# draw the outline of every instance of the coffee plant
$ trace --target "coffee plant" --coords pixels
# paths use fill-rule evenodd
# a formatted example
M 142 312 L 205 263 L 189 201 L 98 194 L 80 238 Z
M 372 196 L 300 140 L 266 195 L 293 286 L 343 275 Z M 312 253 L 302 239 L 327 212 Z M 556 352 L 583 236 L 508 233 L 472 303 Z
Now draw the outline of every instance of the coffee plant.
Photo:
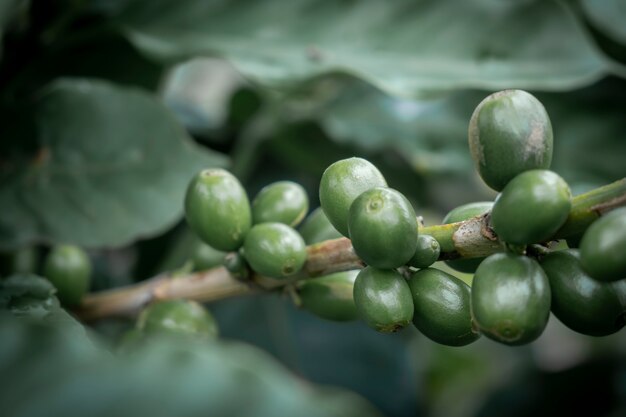
M 3 416 L 92 415 L 369 416 L 622 415 L 626 410 L 623 386 L 626 313 L 626 49 L 626 7 L 618 0 L 433 1 L 358 1 L 66 0 L 5 0 L 0 3 L 0 329 L 1 408 Z

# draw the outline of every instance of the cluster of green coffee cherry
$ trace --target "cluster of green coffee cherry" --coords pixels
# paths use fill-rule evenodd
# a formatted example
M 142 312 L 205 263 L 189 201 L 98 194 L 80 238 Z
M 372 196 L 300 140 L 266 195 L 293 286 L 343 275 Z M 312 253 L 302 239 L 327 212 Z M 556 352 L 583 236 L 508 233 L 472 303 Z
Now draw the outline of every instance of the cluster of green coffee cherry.
M 472 288 L 459 278 L 430 266 L 440 258 L 440 244 L 433 236 L 422 233 L 413 207 L 404 195 L 390 187 L 379 170 L 370 162 L 356 157 L 337 161 L 327 168 L 321 179 L 319 194 L 321 208 L 314 211 L 296 231 L 309 207 L 306 193 L 297 183 L 283 182 L 267 185 L 250 203 L 244 188 L 233 175 L 222 169 L 207 169 L 193 178 L 186 195 L 185 206 L 188 223 L 198 236 L 212 248 L 230 253 L 224 259 L 225 266 L 237 276 L 245 277 L 248 266 L 256 273 L 274 279 L 286 279 L 300 272 L 307 259 L 306 245 L 342 235 L 349 238 L 356 254 L 367 265 L 363 270 L 342 272 L 297 283 L 297 289 L 302 306 L 322 317 L 335 320 L 349 320 L 358 317 L 377 331 L 394 332 L 412 323 L 426 336 L 442 345 L 461 346 L 477 340 L 481 334 L 505 344 L 518 345 L 532 342 L 544 331 L 551 311 L 567 326 L 581 333 L 598 336 L 614 333 L 624 326 L 626 301 L 626 208 L 617 209 L 593 223 L 580 239 L 580 250 L 544 251 L 539 259 L 527 256 L 526 247 L 532 244 L 546 245 L 568 218 L 572 206 L 570 188 L 560 176 L 549 170 L 552 157 L 552 130 L 549 118 L 542 104 L 530 94 L 519 90 L 507 90 L 490 95 L 480 103 L 472 116 L 469 128 L 470 150 L 481 178 L 499 194 L 494 202 L 472 203 L 456 208 L 445 217 L 444 223 L 453 223 L 488 215 L 490 226 L 503 244 L 502 251 L 484 258 L 447 260 L 453 269 L 474 274 Z

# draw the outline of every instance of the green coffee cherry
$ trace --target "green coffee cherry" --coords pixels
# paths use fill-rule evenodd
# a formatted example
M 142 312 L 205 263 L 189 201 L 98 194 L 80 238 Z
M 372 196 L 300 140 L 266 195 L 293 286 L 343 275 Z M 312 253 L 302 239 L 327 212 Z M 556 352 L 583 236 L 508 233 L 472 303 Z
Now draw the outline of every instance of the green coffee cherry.
M 563 225 L 569 214 L 571 207 L 571 195 L 568 185 L 560 176 L 553 172 L 545 170 L 532 170 L 524 172 L 510 181 L 495 201 L 491 214 L 492 225 L 499 238 L 505 242 L 513 244 L 527 244 L 541 242 L 550 238 Z
M 491 210 L 493 206 L 493 202 L 474 202 L 457 207 L 448 213 L 443 220 L 443 224 L 448 224 L 463 221 L 486 213 Z M 484 258 L 483 256 L 482 258 L 464 259 L 445 261 L 448 266 L 460 272 L 467 273 L 474 273 Z
M 311 213 L 304 221 L 298 230 L 308 246 L 309 245 L 327 240 L 339 238 L 343 236 L 332 225 L 321 207 L 314 209 Z
M 440 251 L 440 246 L 438 241 L 433 237 L 429 235 L 419 235 L 417 238 L 417 245 L 415 253 L 412 258 L 408 262 L 409 265 L 417 268 L 426 268 L 430 266 L 439 259 Z
M 481 332 L 490 338 L 499 342 L 510 345 L 521 345 L 531 342 L 540 336 L 546 327 L 549 318 L 551 293 L 548 279 L 537 262 L 527 257 L 504 253 L 499 253 L 487 257 L 479 266 L 474 276 L 471 294 L 472 315 Z
M 590 226 L 584 234 L 580 244 L 580 249 L 581 263 L 583 268 L 592 278 L 602 281 L 613 281 L 622 279 L 626 279 L 626 207 L 616 209 L 597 220 Z
M 251 225 L 251 211 L 249 201 L 246 192 L 238 180 L 229 172 L 222 169 L 208 169 L 202 171 L 193 178 L 188 187 L 185 200 L 185 211 L 187 220 L 190 226 L 203 241 L 217 250 L 230 251 L 238 249 L 241 245 Z
M 326 169 L 322 176 L 319 189 L 319 197 L 322 208 L 332 225 L 344 236 L 349 237 L 348 224 L 348 216 L 350 207 L 354 200 L 363 192 L 378 186 L 387 186 L 385 179 L 378 169 L 368 161 L 361 158 L 354 157 L 335 162 Z
M 450 346 L 464 346 L 477 340 L 480 336 L 477 330 L 473 328 L 471 313 L 471 290 L 467 284 L 456 277 L 434 268 L 428 268 L 415 272 L 408 282 L 413 297 L 414 309 L 413 324 L 428 338 L 438 343 Z
M 521 90 L 504 90 L 490 95 L 479 104 L 471 117 L 468 135 L 471 154 L 480 175 L 486 184 L 500 192 L 510 180 L 525 171 L 536 169 L 548 169 L 551 163 L 553 148 L 553 135 L 550 119 L 543 105 L 533 95 Z
M 298 288 L 298 293 L 302 303 L 302 307 L 312 313 L 324 319 L 335 321 L 348 321 L 357 319 L 358 317 L 353 297 L 353 293 L 354 283 L 359 272 L 358 270 L 354 270 L 335 273 L 309 280 L 303 281 Z
M 367 264 L 376 268 L 389 269 L 398 267 L 407 263 L 415 253 L 417 242 L 418 229 L 415 213 L 409 201 L 398 191 L 384 187 L 376 187 L 364 192 L 354 200 L 350 208 L 348 224 L 351 241 L 357 255 Z
M 271 278 L 284 278 L 299 272 L 303 266 L 307 257 L 306 246 L 303 239 L 293 228 L 281 223 L 262 223 L 253 227 L 246 238 L 244 244 L 244 255 L 251 268 L 258 273 Z
M 63 305 L 74 306 L 79 304 L 82 298 L 87 292 L 90 286 L 92 268 L 90 260 L 87 255 L 81 248 L 71 245 L 61 245 L 53 248 L 46 258 L 44 266 L 44 275 L 57 289 L 57 296 Z
M 277 222 L 286 224 L 289 226 L 294 227 L 300 223 L 305 216 L 308 210 L 308 197 L 306 191 L 299 184 L 289 181 L 282 181 L 273 183 L 263 188 L 254 199 L 252 203 L 252 216 L 254 224 L 269 222 Z
M 226 253 L 222 251 L 219 251 L 206 244 L 202 242 L 198 242 L 196 246 L 192 256 L 193 270 L 196 271 L 210 269 L 222 265 Z
M 150 305 L 143 310 L 138 319 L 137 324 L 137 329 L 148 335 L 157 334 L 187 335 L 213 338 L 218 335 L 218 329 L 216 321 L 210 313 L 201 305 L 195 301 L 183 300 L 169 300 L 155 303 Z
M 226 255 L 223 260 L 223 266 L 236 278 L 240 280 L 245 280 L 249 278 L 249 272 L 247 263 L 243 254 L 238 251 L 236 252 L 231 252 Z
M 383 270 L 367 267 L 358 274 L 354 286 L 354 300 L 359 317 L 368 325 L 378 331 L 385 333 L 394 332 L 403 328 L 412 321 L 414 308 L 411 291 L 405 279 L 397 272 L 393 270 Z
M 594 280 L 585 273 L 580 264 L 578 251 L 572 250 L 566 250 L 551 253 L 541 260 L 541 265 L 548 277 L 550 282 L 552 297 L 551 310 L 558 319 L 569 328 L 583 334 L 595 336 L 605 336 L 619 331 L 625 324 L 626 306 L 620 303 L 620 294 L 622 298 L 626 296 L 626 281 L 614 282 L 602 282 Z

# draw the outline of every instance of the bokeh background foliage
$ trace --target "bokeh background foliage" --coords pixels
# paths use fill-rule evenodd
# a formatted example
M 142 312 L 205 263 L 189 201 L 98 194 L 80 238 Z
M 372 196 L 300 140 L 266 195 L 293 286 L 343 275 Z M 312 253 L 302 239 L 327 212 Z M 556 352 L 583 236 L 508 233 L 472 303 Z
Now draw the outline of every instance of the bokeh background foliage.
M 472 109 L 489 93 L 502 88 L 523 88 L 538 96 L 550 113 L 555 133 L 555 169 L 579 192 L 626 176 L 626 3 L 621 0 L 471 0 L 335 1 L 169 0 L 5 0 L 0 3 L 0 245 L 4 261 L 23 251 L 36 260 L 52 243 L 75 243 L 88 248 L 97 268 L 93 290 L 128 284 L 183 265 L 196 243 L 181 220 L 183 191 L 189 178 L 203 166 L 227 167 L 239 176 L 251 195 L 273 180 L 290 179 L 303 183 L 316 207 L 318 180 L 325 167 L 337 159 L 358 154 L 378 164 L 392 186 L 405 193 L 428 222 L 438 222 L 446 211 L 459 204 L 495 197 L 474 175 L 465 137 Z M 574 335 L 552 318 L 548 333 L 529 347 L 511 349 L 483 341 L 462 349 L 439 348 L 410 329 L 392 336 L 379 335 L 359 324 L 335 324 L 310 317 L 278 294 L 250 299 L 226 300 L 211 305 L 226 339 L 237 339 L 263 348 L 298 375 L 304 388 L 291 396 L 267 385 L 227 389 L 216 375 L 231 375 L 234 387 L 247 378 L 217 356 L 231 357 L 228 347 L 190 347 L 191 355 L 168 343 L 147 353 L 135 368 L 117 362 L 105 371 L 100 358 L 108 355 L 100 345 L 67 365 L 60 359 L 47 374 L 62 374 L 66 384 L 92 381 L 91 389 L 119 399 L 143 377 L 161 381 L 138 389 L 138 396 L 175 391 L 180 401 L 168 404 L 183 415 L 243 395 L 269 398 L 268 413 L 293 396 L 291 406 L 315 410 L 309 381 L 344 387 L 361 394 L 385 414 L 450 416 L 547 414 L 585 410 L 596 416 L 625 413 L 624 334 L 598 340 Z M 52 380 L 35 383 L 37 364 L 82 343 L 62 340 L 35 341 L 36 325 L 2 319 L 2 346 L 0 365 L 4 376 L 22 370 L 15 392 L 39 386 L 44 393 L 37 401 L 43 408 L 79 399 L 70 384 L 48 392 Z M 274 385 L 291 393 L 294 378 L 261 353 L 237 348 L 257 376 L 266 371 Z M 59 308 L 54 302 L 34 303 L 43 290 L 31 280 L 37 294 L 19 302 L 16 294 L 2 298 L 3 307 L 46 316 Z M 94 343 L 114 343 L 130 323 L 110 320 L 92 325 Z M 162 361 L 173 355 L 188 366 L 175 367 L 178 381 L 206 386 L 197 393 L 177 391 L 168 379 L 173 368 Z M 337 394 L 337 412 L 368 407 L 351 395 Z M 210 400 L 191 400 L 220 386 L 223 394 Z M 97 384 L 77 369 L 92 368 L 91 376 L 104 375 Z M 153 410 L 137 399 L 132 405 L 142 412 Z M 38 351 L 34 344 L 56 346 L 48 352 Z M 69 320 L 50 320 L 64 328 Z M 35 415 L 40 410 L 30 409 L 19 415 Z M 114 383 L 125 379 L 125 390 Z

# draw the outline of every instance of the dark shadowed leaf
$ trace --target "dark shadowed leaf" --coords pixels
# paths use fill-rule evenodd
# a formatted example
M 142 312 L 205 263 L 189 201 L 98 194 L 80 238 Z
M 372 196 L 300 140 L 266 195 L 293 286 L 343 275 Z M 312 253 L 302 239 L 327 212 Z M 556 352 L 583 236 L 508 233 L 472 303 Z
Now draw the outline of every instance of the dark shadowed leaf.
M 271 353 L 295 372 L 308 380 L 318 383 L 345 387 L 364 396 L 388 416 L 419 416 L 419 402 L 415 394 L 420 391 L 410 339 L 415 335 L 415 328 L 408 328 L 394 335 L 377 333 L 361 322 L 332 322 L 324 320 L 296 308 L 287 297 L 266 296 L 226 300 L 211 306 L 225 337 L 234 338 L 256 345 Z

